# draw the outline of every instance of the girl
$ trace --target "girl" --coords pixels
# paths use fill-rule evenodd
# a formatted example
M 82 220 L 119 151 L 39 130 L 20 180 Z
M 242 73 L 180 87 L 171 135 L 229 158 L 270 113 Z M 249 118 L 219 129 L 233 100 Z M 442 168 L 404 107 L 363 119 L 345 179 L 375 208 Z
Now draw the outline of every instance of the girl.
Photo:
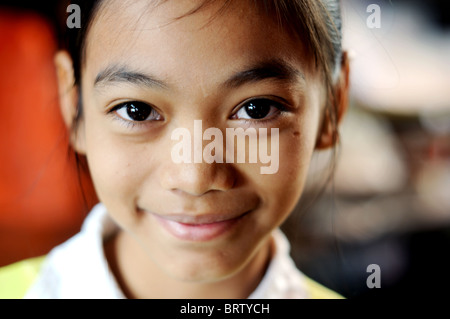
M 96 1 L 74 1 L 81 8 L 82 24 L 80 29 L 69 29 L 67 47 L 56 55 L 61 111 L 71 135 L 72 146 L 79 155 L 85 156 L 100 202 L 88 216 L 80 233 L 55 249 L 47 256 L 37 279 L 25 297 L 32 298 L 332 298 L 338 295 L 319 285 L 298 271 L 289 256 L 288 242 L 278 228 L 288 216 L 301 196 L 313 151 L 334 147 L 337 139 L 337 124 L 347 106 L 348 62 L 341 50 L 339 3 L 334 0 L 238 0 L 127 1 L 100 0 Z M 197 135 L 195 121 L 201 121 L 203 128 L 228 129 L 266 128 L 269 133 L 268 137 L 258 136 L 260 144 L 275 138 L 279 167 L 274 174 L 261 174 L 262 162 L 236 161 L 174 161 L 174 131 L 181 128 Z M 244 144 L 235 143 L 234 148 L 244 145 L 247 158 L 254 149 Z M 207 143 L 194 141 L 193 151 L 201 150 Z M 214 159 L 226 156 L 215 150 Z

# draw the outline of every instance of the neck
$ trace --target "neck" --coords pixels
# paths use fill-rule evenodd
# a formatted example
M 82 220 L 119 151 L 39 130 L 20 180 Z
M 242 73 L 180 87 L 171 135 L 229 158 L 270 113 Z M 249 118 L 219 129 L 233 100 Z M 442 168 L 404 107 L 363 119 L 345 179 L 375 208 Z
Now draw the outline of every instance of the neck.
M 240 299 L 247 298 L 257 287 L 265 273 L 271 255 L 272 239 L 268 240 L 245 266 L 235 274 L 220 281 L 208 282 L 189 282 L 181 281 L 169 276 L 146 255 L 138 243 L 125 232 L 121 231 L 105 244 L 105 254 L 111 269 L 120 287 L 127 298 L 163 299 Z

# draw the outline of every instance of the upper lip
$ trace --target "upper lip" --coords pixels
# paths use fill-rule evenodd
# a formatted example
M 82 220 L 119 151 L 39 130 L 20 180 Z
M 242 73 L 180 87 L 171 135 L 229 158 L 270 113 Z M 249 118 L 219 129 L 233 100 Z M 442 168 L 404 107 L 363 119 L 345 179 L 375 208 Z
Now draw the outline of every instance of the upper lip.
M 162 215 L 154 213 L 153 214 L 161 218 L 183 224 L 192 225 L 204 225 L 222 222 L 231 220 L 239 218 L 247 214 L 250 211 L 246 211 L 236 214 L 218 214 L 212 213 L 198 214 L 200 213 L 192 214 L 187 213 L 175 214 L 168 214 Z
M 176 197 L 169 197 L 165 198 L 167 204 L 163 209 L 160 205 L 156 205 L 156 211 L 146 205 L 142 206 L 138 205 L 138 209 L 149 213 L 161 219 L 189 225 L 203 225 L 217 223 L 237 219 L 246 215 L 260 206 L 260 201 L 259 197 L 252 193 L 239 193 L 235 194 L 231 193 L 224 194 L 220 193 L 220 198 L 218 193 L 208 193 L 208 195 L 192 200 L 192 198 Z M 240 200 L 236 200 L 236 195 L 239 195 Z

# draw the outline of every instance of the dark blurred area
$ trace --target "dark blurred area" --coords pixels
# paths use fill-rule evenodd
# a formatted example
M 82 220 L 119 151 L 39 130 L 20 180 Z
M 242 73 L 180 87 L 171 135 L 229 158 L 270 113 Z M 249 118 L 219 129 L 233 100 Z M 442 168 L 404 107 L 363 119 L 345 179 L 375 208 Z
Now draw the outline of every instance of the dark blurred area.
M 448 252 L 450 248 L 450 1 L 387 1 L 343 0 L 344 45 L 351 58 L 351 102 L 348 113 L 342 124 L 341 141 L 333 183 L 316 197 L 323 184 L 322 172 L 330 167 L 331 152 L 315 154 L 307 190 L 294 213 L 282 228 L 292 241 L 292 254 L 299 268 L 314 279 L 349 298 L 403 298 L 422 296 L 429 297 L 445 295 L 444 289 L 450 284 L 450 258 Z M 0 265 L 43 253 L 75 232 L 81 223 L 86 207 L 79 206 L 80 198 L 66 200 L 60 203 L 55 212 L 47 212 L 54 205 L 54 198 L 40 206 L 30 200 L 27 206 L 17 201 L 11 202 L 11 196 L 3 194 L 0 210 Z M 64 10 L 66 1 L 26 2 L 2 0 L 0 7 L 0 23 L 7 16 L 16 23 L 13 30 L 0 29 L 0 57 L 9 56 L 5 52 L 16 48 L 10 40 L 14 32 L 29 13 L 36 14 L 47 22 L 54 40 L 51 45 L 55 51 L 63 20 L 57 17 Z M 381 28 L 367 27 L 367 18 L 371 15 L 366 10 L 370 4 L 378 4 L 381 9 Z M 366 281 L 370 274 L 366 268 L 373 263 L 380 266 L 381 288 L 369 288 Z M 39 190 L 36 201 L 47 193 L 50 186 L 33 186 L 37 179 L 33 174 L 23 189 Z M 67 174 L 68 168 L 61 168 L 54 176 L 69 175 L 63 184 L 77 183 L 75 174 Z M 56 88 L 51 74 L 48 78 L 37 78 L 36 84 L 49 79 L 50 85 L 42 90 L 50 90 L 55 96 Z M 19 171 L 17 163 L 5 162 L 6 143 L 2 150 L 2 168 L 14 166 Z M 31 76 L 27 67 L 17 78 L 17 83 Z M 11 102 L 3 97 L 0 101 L 0 109 L 7 110 Z M 11 86 L 0 82 L 0 96 L 9 91 Z M 48 166 L 48 156 L 37 162 L 36 167 Z M 23 95 L 33 95 L 27 84 L 21 88 Z M 50 154 L 58 142 L 50 139 L 48 148 Z M 61 180 L 54 182 L 54 192 L 61 191 Z M 62 188 L 67 194 L 79 193 L 70 187 Z M 63 129 L 57 126 L 56 135 L 61 137 Z M 66 158 L 64 146 L 58 156 Z M 36 240 L 40 235 L 49 239 L 44 241 Z M 11 64 L 6 60 L 0 60 L 0 64 Z M 39 231 L 31 230 L 39 223 Z M 51 219 L 51 226 L 42 226 Z M 44 152 L 43 148 L 29 152 Z M 7 181 L 3 189 L 11 188 Z M 49 64 L 51 59 L 47 53 L 46 58 Z M 40 213 L 32 212 L 37 206 Z M 20 66 L 21 60 L 14 60 Z M 16 213 L 21 208 L 22 215 Z M 24 153 L 31 157 L 33 153 Z
M 348 298 L 434 298 L 449 295 L 445 291 L 450 283 L 450 258 L 448 253 L 450 246 L 450 1 L 379 1 L 343 0 L 344 46 L 351 56 L 351 101 L 349 111 L 342 124 L 339 152 L 333 183 L 326 188 L 323 195 L 316 199 L 311 191 L 303 197 L 296 212 L 284 226 L 285 230 L 293 240 L 293 255 L 300 269 L 323 284 L 338 291 Z M 366 269 L 371 263 L 380 266 L 381 288 L 369 288 L 366 281 L 372 273 Z M 368 28 L 367 20 L 372 13 L 366 10 L 370 4 L 380 5 L 381 28 Z M 329 166 L 331 154 L 320 154 L 314 162 L 318 171 Z M 312 174 L 311 184 L 320 184 L 318 174 Z
M 64 6 L 67 6 L 68 1 L 62 0 L 35 1 L 6 0 L 2 0 L 0 4 L 3 10 L 13 10 L 25 13 L 29 12 L 36 13 L 43 17 L 51 23 L 55 23 L 55 25 L 59 23 L 61 19 L 60 14 L 65 11 Z
M 0 267 L 21 260 L 46 254 L 51 249 L 78 232 L 83 220 L 90 208 L 96 201 L 89 176 L 77 168 L 74 155 L 69 148 L 67 131 L 63 123 L 59 109 L 55 67 L 53 61 L 58 45 L 64 19 L 64 1 L 28 2 L 2 0 L 0 6 L 0 117 Z

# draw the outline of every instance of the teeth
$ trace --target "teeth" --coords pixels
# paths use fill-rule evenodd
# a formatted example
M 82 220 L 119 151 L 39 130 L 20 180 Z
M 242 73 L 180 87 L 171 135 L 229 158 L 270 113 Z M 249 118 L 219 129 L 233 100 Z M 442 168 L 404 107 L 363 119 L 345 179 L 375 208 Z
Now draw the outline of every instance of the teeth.
M 212 221 L 198 222 L 193 222 L 175 221 L 176 222 L 177 222 L 184 225 L 191 226 L 199 226 L 213 224 L 222 222 L 233 219 L 235 218 L 230 218 L 232 219 L 216 220 Z
M 222 223 L 238 219 L 244 216 L 251 211 L 246 212 L 236 216 L 235 214 L 231 215 L 215 215 L 209 214 L 211 215 L 203 214 L 205 215 L 200 214 L 196 216 L 185 214 L 169 214 L 161 215 L 153 213 L 152 214 L 159 218 L 168 221 L 166 222 L 176 223 L 180 225 L 195 227 L 205 226 L 210 225 Z
M 229 217 L 219 218 L 217 217 L 213 219 L 211 217 L 207 217 L 189 218 L 185 216 L 183 217 L 172 216 L 168 215 L 169 216 L 160 216 L 163 218 L 182 224 L 192 226 L 198 226 L 212 224 L 218 223 L 237 218 L 238 217 Z

